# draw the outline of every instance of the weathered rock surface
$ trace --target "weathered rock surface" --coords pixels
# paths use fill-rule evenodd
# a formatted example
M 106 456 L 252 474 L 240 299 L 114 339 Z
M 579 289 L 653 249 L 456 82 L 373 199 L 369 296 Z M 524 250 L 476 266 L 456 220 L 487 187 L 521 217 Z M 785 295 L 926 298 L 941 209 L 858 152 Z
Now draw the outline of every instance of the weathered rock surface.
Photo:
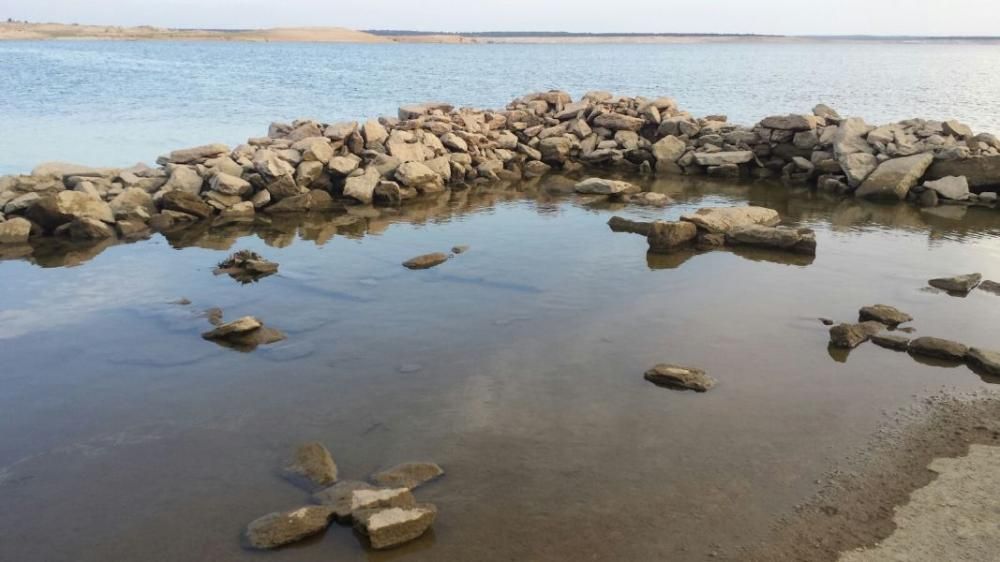
M 450 258 L 447 254 L 438 252 L 436 253 L 424 254 L 403 262 L 403 266 L 409 269 L 418 270 L 432 268 L 445 262 Z
M 267 260 L 255 252 L 244 250 L 234 253 L 217 265 L 216 274 L 227 274 L 239 281 L 247 283 L 255 281 L 278 272 L 278 264 Z
M 715 152 L 695 153 L 695 160 L 698 165 L 705 166 L 721 166 L 729 164 L 742 164 L 752 161 L 754 156 L 752 151 L 733 151 L 729 152 Z
M 608 224 L 612 231 L 617 232 L 624 232 L 638 234 L 643 236 L 647 236 L 653 223 L 649 222 L 634 221 L 617 216 L 613 216 L 609 221 Z
M 854 348 L 867 341 L 874 335 L 885 330 L 886 326 L 878 322 L 871 321 L 867 321 L 856 324 L 839 324 L 830 328 L 830 342 L 833 346 L 841 348 L 850 349 Z
M 330 486 L 337 481 L 338 471 L 337 466 L 327 448 L 318 442 L 311 442 L 300 445 L 295 451 L 292 457 L 284 468 L 285 473 L 294 477 L 301 477 L 318 486 Z
M 40 198 L 36 203 L 27 210 L 26 217 L 37 223 L 48 231 L 52 230 L 61 225 L 72 221 L 77 218 L 88 218 L 109 223 L 114 223 L 114 215 L 109 205 L 100 199 L 82 192 L 72 191 L 63 191 L 57 194 Z
M 191 164 L 204 162 L 206 160 L 228 154 L 231 148 L 224 144 L 210 144 L 196 147 L 172 151 L 166 158 L 166 162 L 180 164 Z
M 972 348 L 968 350 L 965 358 L 970 367 L 978 371 L 994 377 L 1000 377 L 1000 353 L 979 348 Z
M 912 354 L 938 358 L 942 359 L 959 361 L 964 359 L 969 350 L 968 347 L 960 343 L 935 337 L 920 337 L 911 341 L 908 349 Z
M 725 234 L 734 228 L 754 225 L 775 226 L 781 221 L 780 216 L 776 210 L 760 207 L 749 206 L 745 207 L 735 207 L 703 208 L 698 210 L 693 214 L 681 216 L 681 220 L 693 223 L 699 228 L 709 232 Z
M 19 217 L 14 217 L 10 219 L 0 223 L 0 244 L 12 245 L 15 244 L 23 244 L 28 242 L 31 230 L 31 223 L 26 219 Z
M 339 521 L 344 522 L 350 520 L 353 509 L 353 495 L 355 491 L 368 490 L 376 490 L 374 486 L 366 482 L 350 480 L 342 480 L 331 486 L 312 495 L 312 501 L 318 504 L 327 505 L 333 508 L 333 514 Z
M 345 196 L 351 197 L 360 202 L 366 204 L 370 204 L 373 200 L 375 190 L 382 178 L 380 173 L 374 168 L 367 168 L 363 174 L 348 177 L 345 183 L 344 192 Z
M 698 230 L 694 223 L 682 221 L 667 222 L 663 221 L 657 221 L 648 226 L 647 239 L 649 246 L 649 251 L 653 253 L 671 253 L 691 244 L 698 234 Z
M 987 292 L 1000 296 L 1000 283 L 991 280 L 987 280 L 978 285 L 978 289 Z
M 436 506 L 428 504 L 423 504 L 416 507 L 407 509 L 401 508 L 394 508 L 357 511 L 354 516 L 356 529 L 369 538 L 371 548 L 378 550 L 392 548 L 407 543 L 420 537 L 433 525 L 437 512 Z
M 924 182 L 924 187 L 935 192 L 941 197 L 953 200 L 965 200 L 969 199 L 970 194 L 968 182 L 964 176 L 947 176 L 937 180 Z
M 412 462 L 398 465 L 388 469 L 372 474 L 371 481 L 383 487 L 402 487 L 413 489 L 444 474 L 444 470 L 439 465 L 429 462 Z
M 772 227 L 759 225 L 751 225 L 732 228 L 725 234 L 727 243 L 734 245 L 745 245 L 770 248 L 806 255 L 815 255 L 817 246 L 814 232 L 810 229 L 804 228 Z
M 901 311 L 892 306 L 880 304 L 874 305 L 861 308 L 859 312 L 859 320 L 863 322 L 866 321 L 873 321 L 878 322 L 887 326 L 893 328 L 913 320 L 912 316 Z
M 402 488 L 362 489 L 353 491 L 351 498 L 351 511 L 363 510 L 387 508 L 411 508 L 416 506 L 416 501 L 410 489 L 404 487 Z
M 629 182 L 611 180 L 599 178 L 590 178 L 576 184 L 574 189 L 577 193 L 586 194 L 612 195 L 626 193 L 632 193 L 640 190 Z
M 249 524 L 246 533 L 247 538 L 251 546 L 258 549 L 272 549 L 293 543 L 322 532 L 329 526 L 334 509 L 330 506 L 321 505 L 303 507 L 295 510 L 273 513 L 260 517 Z
M 933 154 L 927 153 L 887 160 L 878 166 L 861 185 L 856 192 L 856 196 L 867 198 L 894 198 L 900 200 L 905 199 L 910 190 L 918 183 L 934 159 Z
M 871 340 L 874 344 L 884 348 L 900 351 L 905 351 L 909 349 L 910 339 L 905 337 L 887 334 L 876 334 L 871 336 Z
M 655 384 L 675 388 L 693 390 L 697 392 L 706 392 L 716 385 L 717 381 L 700 369 L 667 364 L 660 364 L 646 371 L 644 377 Z
M 963 159 L 943 160 L 936 160 L 929 168 L 926 173 L 926 178 L 932 180 L 938 179 L 950 176 L 958 176 L 965 177 L 970 187 L 980 188 L 1000 186 L 1000 155 L 993 154 Z
M 969 274 L 945 278 L 940 278 L 932 279 L 928 282 L 930 286 L 952 293 L 961 294 L 967 294 L 977 287 L 980 283 L 982 279 L 982 275 L 978 273 Z

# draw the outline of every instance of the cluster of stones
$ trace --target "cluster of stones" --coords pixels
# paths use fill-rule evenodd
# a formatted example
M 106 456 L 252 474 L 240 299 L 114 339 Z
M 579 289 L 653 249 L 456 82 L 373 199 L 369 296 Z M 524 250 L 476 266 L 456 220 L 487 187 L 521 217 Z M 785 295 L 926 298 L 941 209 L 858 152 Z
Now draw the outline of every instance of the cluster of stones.
M 434 504 L 418 504 L 411 490 L 444 474 L 439 465 L 432 463 L 407 463 L 373 474 L 369 482 L 338 479 L 338 468 L 328 449 L 320 443 L 312 442 L 300 446 L 283 469 L 285 474 L 293 481 L 315 491 L 311 499 L 313 504 L 286 511 L 267 514 L 249 523 L 246 532 L 247 542 L 255 549 L 272 549 L 284 546 L 323 532 L 335 521 L 342 524 L 352 524 L 374 549 L 388 549 L 419 538 L 432 526 L 438 511 Z
M 647 222 L 633 221 L 615 216 L 610 219 L 609 226 L 613 231 L 637 233 L 647 237 L 650 253 L 671 253 L 694 247 L 703 251 L 728 246 L 753 246 L 806 255 L 816 255 L 816 236 L 811 229 L 780 226 L 781 218 L 777 211 L 765 207 L 745 206 L 741 207 L 724 207 L 702 208 L 691 214 L 682 216 L 680 221 L 663 221 Z
M 858 118 L 841 118 L 834 110 L 820 104 L 811 114 L 768 117 L 752 127 L 730 124 L 724 116 L 693 117 L 669 98 L 618 97 L 606 92 L 590 92 L 575 102 L 566 92 L 552 91 L 519 97 L 502 110 L 457 109 L 438 103 L 401 107 L 396 118 L 327 124 L 310 120 L 271 124 L 267 135 L 232 148 L 219 143 L 175 151 L 158 159 L 156 167 L 140 165 L 125 169 L 98 169 L 65 164 L 42 164 L 29 175 L 0 177 L 0 244 L 25 244 L 31 236 L 56 235 L 85 240 L 118 238 L 129 239 L 199 221 L 222 223 L 254 220 L 255 214 L 322 211 L 349 205 L 395 205 L 419 195 L 454 187 L 538 177 L 555 168 L 568 173 L 590 166 L 645 173 L 764 177 L 779 176 L 791 181 L 812 182 L 822 189 L 868 197 L 918 198 L 924 203 L 993 204 L 997 193 L 983 190 L 1000 184 L 1000 140 L 990 134 L 975 134 L 962 123 L 912 120 L 874 128 Z
M 954 341 L 933 337 L 920 337 L 912 339 L 899 334 L 911 331 L 899 326 L 913 321 L 913 317 L 891 306 L 880 304 L 859 309 L 859 323 L 851 323 L 838 324 L 830 328 L 830 344 L 835 347 L 846 349 L 853 349 L 866 342 L 870 341 L 883 348 L 907 352 L 911 355 L 956 362 L 964 362 L 976 372 L 995 377 L 1000 377 L 1000 353 L 980 348 L 970 347 Z

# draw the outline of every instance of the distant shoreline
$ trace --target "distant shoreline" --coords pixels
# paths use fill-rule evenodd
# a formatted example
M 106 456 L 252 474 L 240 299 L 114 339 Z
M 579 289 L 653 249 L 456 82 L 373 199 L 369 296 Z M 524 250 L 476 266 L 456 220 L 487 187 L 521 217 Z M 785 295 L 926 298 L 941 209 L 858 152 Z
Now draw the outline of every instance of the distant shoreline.
M 563 32 L 476 32 L 462 33 L 401 30 L 357 30 L 335 27 L 312 27 L 257 29 L 177 29 L 142 26 L 131 27 L 46 23 L 0 22 L 0 41 L 29 40 L 88 40 L 133 41 L 160 40 L 193 41 L 320 43 L 366 43 L 517 44 L 682 44 L 705 43 L 802 43 L 818 42 L 865 43 L 874 42 L 948 44 L 1000 44 L 1000 37 L 869 36 L 863 35 L 828 36 L 798 36 L 742 34 L 684 33 L 585 33 Z

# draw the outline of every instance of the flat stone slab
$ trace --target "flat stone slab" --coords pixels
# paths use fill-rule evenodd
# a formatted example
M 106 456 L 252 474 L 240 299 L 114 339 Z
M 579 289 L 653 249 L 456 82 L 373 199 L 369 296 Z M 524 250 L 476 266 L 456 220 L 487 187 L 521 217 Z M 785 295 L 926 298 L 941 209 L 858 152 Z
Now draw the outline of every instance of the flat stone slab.
M 369 538 L 371 547 L 377 550 L 386 549 L 398 546 L 419 538 L 432 526 L 437 514 L 437 508 L 430 504 L 423 504 L 410 509 L 398 508 L 363 510 L 355 513 L 355 528 Z
M 885 334 L 877 334 L 870 337 L 872 343 L 881 347 L 898 351 L 907 351 L 910 343 L 910 339 L 905 337 Z
M 752 206 L 744 207 L 722 207 L 698 209 L 695 213 L 682 216 L 681 220 L 693 223 L 700 229 L 713 233 L 727 233 L 734 228 L 754 225 L 775 226 L 781 222 L 780 214 L 772 209 Z
M 647 380 L 661 386 L 682 389 L 693 390 L 697 392 L 706 392 L 714 387 L 718 383 L 715 379 L 707 375 L 705 371 L 700 369 L 669 364 L 660 364 L 645 372 L 644 376 Z
M 773 227 L 761 225 L 751 225 L 733 228 L 726 235 L 726 241 L 732 245 L 742 245 L 767 248 L 807 255 L 815 255 L 817 245 L 814 231 L 806 228 Z
M 574 191 L 581 194 L 591 194 L 612 195 L 637 192 L 639 188 L 632 184 L 627 182 L 597 178 L 589 178 L 578 183 L 574 187 Z
M 709 166 L 736 165 L 750 162 L 754 157 L 753 151 L 730 151 L 728 152 L 703 152 L 695 153 L 694 157 L 697 164 L 703 166 Z
M 906 157 L 890 159 L 880 164 L 864 181 L 854 194 L 858 197 L 869 198 L 887 198 L 901 200 L 905 199 L 910 190 L 917 184 L 934 159 L 933 153 L 924 153 Z
M 333 511 L 332 506 L 307 506 L 292 511 L 271 513 L 255 520 L 248 525 L 246 535 L 251 546 L 258 549 L 272 549 L 296 542 L 313 535 L 323 532 L 330 524 Z
M 960 361 L 964 360 L 969 351 L 968 347 L 960 343 L 935 337 L 921 337 L 911 341 L 908 349 L 911 354 L 919 355 L 949 360 Z
M 886 329 L 885 325 L 878 322 L 871 321 L 867 321 L 856 324 L 841 324 L 834 326 L 829 330 L 830 336 L 830 343 L 836 347 L 852 349 L 867 341 L 874 335 Z
M 977 272 L 972 274 L 962 275 L 953 277 L 932 279 L 928 281 L 930 286 L 952 293 L 961 294 L 967 294 L 977 287 L 980 283 L 982 279 L 982 275 Z
M 334 516 L 340 521 L 346 521 L 350 519 L 353 508 L 353 495 L 355 491 L 377 489 L 373 485 L 363 481 L 347 480 L 342 480 L 331 486 L 314 494 L 311 499 L 315 503 L 332 507 Z
M 409 488 L 404 487 L 402 488 L 370 489 L 362 489 L 356 490 L 352 493 L 351 504 L 351 511 L 372 509 L 397 507 L 402 508 L 411 508 L 416 506 L 416 501 L 412 493 Z
M 378 485 L 388 487 L 402 487 L 413 489 L 444 474 L 444 470 L 436 463 L 428 462 L 411 462 L 401 464 L 373 474 L 371 480 Z
M 912 321 L 913 317 L 889 305 L 877 304 L 876 305 L 863 307 L 859 312 L 859 320 L 863 322 L 866 321 L 875 321 L 890 327 L 894 328 L 904 323 Z

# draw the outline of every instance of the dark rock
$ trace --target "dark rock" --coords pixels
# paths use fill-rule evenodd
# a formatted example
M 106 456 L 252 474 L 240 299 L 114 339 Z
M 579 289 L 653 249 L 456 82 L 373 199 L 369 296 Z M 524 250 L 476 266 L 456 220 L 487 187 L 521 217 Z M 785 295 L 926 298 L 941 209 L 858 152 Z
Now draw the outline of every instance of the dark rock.
M 882 334 L 877 334 L 870 337 L 872 343 L 884 348 L 900 351 L 907 351 L 911 340 L 901 336 Z
M 614 216 L 607 222 L 613 232 L 622 232 L 638 234 L 644 236 L 648 236 L 649 230 L 653 223 L 647 222 L 629 220 L 618 216 Z
M 673 388 L 693 390 L 699 392 L 705 392 L 716 386 L 716 380 L 709 376 L 701 369 L 685 367 L 667 364 L 660 364 L 647 371 L 644 376 L 647 380 L 661 386 L 665 386 Z
M 866 321 L 875 321 L 890 327 L 894 328 L 899 325 L 914 320 L 911 316 L 891 306 L 879 304 L 862 308 L 859 313 L 859 320 L 863 322 Z
M 931 286 L 951 293 L 961 294 L 966 295 L 979 285 L 983 275 L 976 273 L 953 277 L 932 279 L 928 282 Z
M 161 206 L 163 209 L 185 213 L 200 218 L 206 218 L 212 215 L 212 207 L 207 204 L 197 195 L 184 191 L 175 190 L 165 193 L 161 199 Z
M 268 261 L 256 253 L 248 250 L 243 250 L 234 253 L 217 265 L 215 274 L 228 274 L 234 279 L 244 284 L 254 282 L 277 272 L 279 264 Z
M 733 245 L 745 245 L 770 248 L 780 250 L 788 251 L 805 255 L 816 255 L 816 241 L 814 232 L 810 229 L 804 228 L 772 227 L 760 225 L 749 225 L 731 229 L 726 235 L 726 241 Z
M 696 225 L 690 222 L 682 221 L 667 222 L 663 221 L 656 221 L 650 225 L 647 235 L 647 239 L 649 246 L 649 251 L 653 253 L 670 253 L 689 245 L 694 240 L 698 233 L 698 229 Z
M 337 481 L 338 471 L 337 466 L 325 446 L 317 442 L 310 442 L 301 445 L 297 448 L 292 457 L 284 468 L 285 473 L 291 476 L 303 478 L 314 484 L 321 486 L 330 486 Z
M 851 349 L 867 341 L 874 335 L 884 330 L 886 326 L 880 323 L 872 321 L 868 321 L 857 324 L 840 324 L 835 326 L 830 329 L 830 340 L 832 345 L 836 347 Z
M 1000 283 L 995 282 L 990 280 L 985 280 L 977 287 L 981 290 L 1000 296 Z
M 444 474 L 443 470 L 438 464 L 427 462 L 413 462 L 401 464 L 386 470 L 375 473 L 371 478 L 372 482 L 385 487 L 405 487 L 411 489 L 415 488 Z
M 449 258 L 447 254 L 442 253 L 434 253 L 422 255 L 403 262 L 403 266 L 409 269 L 415 270 L 428 269 L 446 262 Z
M 911 341 L 908 350 L 912 354 L 951 360 L 959 361 L 964 359 L 969 350 L 967 346 L 953 341 L 931 337 L 921 337 Z

